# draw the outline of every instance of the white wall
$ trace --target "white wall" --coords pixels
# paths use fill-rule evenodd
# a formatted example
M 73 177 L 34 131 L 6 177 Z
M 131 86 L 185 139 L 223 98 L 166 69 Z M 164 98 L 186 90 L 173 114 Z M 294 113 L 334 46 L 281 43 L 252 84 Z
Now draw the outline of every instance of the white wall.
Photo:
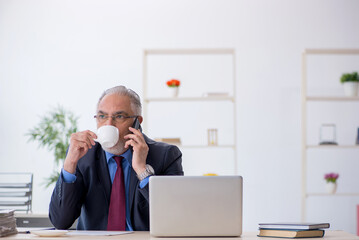
M 114 85 L 124 84 L 142 94 L 142 48 L 178 48 L 215 47 L 236 48 L 237 60 L 238 150 L 239 173 L 244 176 L 244 231 L 256 230 L 258 222 L 275 221 L 300 221 L 301 157 L 300 94 L 301 72 L 301 54 L 305 48 L 359 48 L 359 1 L 351 0 L 289 0 L 224 0 L 182 0 L 166 1 L 162 0 L 114 1 L 107 0 L 59 1 L 38 0 L 24 1 L 0 0 L 0 133 L 0 171 L 31 171 L 35 173 L 34 212 L 47 212 L 51 189 L 44 189 L 39 185 L 52 169 L 52 155 L 43 149 L 38 149 L 36 143 L 28 143 L 24 134 L 38 122 L 40 116 L 54 106 L 60 104 L 76 113 L 80 118 L 80 129 L 94 129 L 95 125 L 92 117 L 97 99 L 103 90 Z M 334 227 L 355 233 L 355 218 L 342 218 Z

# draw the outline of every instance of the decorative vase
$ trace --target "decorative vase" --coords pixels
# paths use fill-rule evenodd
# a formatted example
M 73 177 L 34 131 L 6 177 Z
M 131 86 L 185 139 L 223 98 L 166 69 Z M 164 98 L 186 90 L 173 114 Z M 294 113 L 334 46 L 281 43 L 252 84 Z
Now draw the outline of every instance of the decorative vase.
M 172 97 L 178 97 L 179 89 L 179 87 L 170 87 L 170 88 L 172 92 Z
M 351 97 L 357 96 L 358 94 L 358 92 L 359 82 L 347 81 L 349 82 L 345 82 L 343 83 L 344 91 L 345 95 Z
M 337 183 L 329 182 L 327 182 L 326 185 L 326 189 L 329 194 L 334 194 L 336 191 L 337 187 Z

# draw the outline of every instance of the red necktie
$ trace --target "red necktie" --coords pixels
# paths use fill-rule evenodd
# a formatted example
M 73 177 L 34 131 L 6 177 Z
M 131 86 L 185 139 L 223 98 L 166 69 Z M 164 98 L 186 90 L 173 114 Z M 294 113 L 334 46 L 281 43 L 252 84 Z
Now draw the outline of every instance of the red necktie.
M 124 177 L 123 170 L 121 164 L 123 157 L 114 156 L 114 158 L 117 164 L 117 168 L 112 186 L 110 203 L 108 217 L 108 221 L 107 230 L 120 231 L 125 231 L 126 225 L 126 215 L 125 198 L 125 194 Z

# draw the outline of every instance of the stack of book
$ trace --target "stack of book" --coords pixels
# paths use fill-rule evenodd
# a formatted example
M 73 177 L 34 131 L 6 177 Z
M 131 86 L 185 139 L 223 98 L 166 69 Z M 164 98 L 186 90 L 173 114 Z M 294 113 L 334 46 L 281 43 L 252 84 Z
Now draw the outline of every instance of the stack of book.
M 16 220 L 14 216 L 14 210 L 0 210 L 0 237 L 2 237 L 17 233 L 16 224 Z
M 330 223 L 259 223 L 259 237 L 268 237 L 291 238 L 306 238 L 323 237 L 325 233 L 324 229 L 330 227 Z

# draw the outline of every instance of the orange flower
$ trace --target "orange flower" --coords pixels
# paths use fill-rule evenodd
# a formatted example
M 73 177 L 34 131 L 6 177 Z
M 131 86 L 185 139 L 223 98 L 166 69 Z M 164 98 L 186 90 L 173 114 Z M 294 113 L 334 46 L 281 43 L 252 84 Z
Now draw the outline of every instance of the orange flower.
M 180 85 L 180 81 L 175 79 L 170 79 L 172 80 L 167 81 L 167 86 L 172 87 L 179 87 Z

